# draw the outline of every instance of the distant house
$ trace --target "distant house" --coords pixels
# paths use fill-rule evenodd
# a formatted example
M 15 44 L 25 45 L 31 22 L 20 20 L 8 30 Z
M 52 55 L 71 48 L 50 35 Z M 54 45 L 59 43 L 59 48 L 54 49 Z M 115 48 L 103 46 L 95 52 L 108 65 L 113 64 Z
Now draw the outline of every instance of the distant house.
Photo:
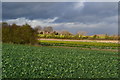
M 40 30 L 39 29 L 38 34 L 48 34 L 55 33 L 53 31 L 51 32 Z
M 59 31 L 61 32 L 57 32 L 61 35 L 71 35 L 73 34 L 68 31 Z
M 96 36 L 101 37 L 105 37 L 107 35 L 105 34 L 95 34 Z M 92 36 L 94 36 L 93 34 Z
M 43 34 L 43 31 L 39 30 L 38 29 L 38 34 Z

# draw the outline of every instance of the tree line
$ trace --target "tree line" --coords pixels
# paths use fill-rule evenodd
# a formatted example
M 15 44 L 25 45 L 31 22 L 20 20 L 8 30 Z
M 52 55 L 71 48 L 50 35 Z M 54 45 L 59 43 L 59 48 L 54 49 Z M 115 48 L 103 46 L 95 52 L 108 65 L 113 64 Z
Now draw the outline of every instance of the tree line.
M 37 31 L 36 31 L 32 28 L 31 27 L 31 26 L 27 24 L 20 26 L 19 26 L 15 24 L 10 25 L 5 22 L 3 22 L 2 25 L 2 42 L 8 43 L 23 44 L 36 44 L 37 42 Z
M 120 39 L 120 36 L 116 35 L 101 34 L 95 34 L 91 36 L 87 35 L 87 32 L 83 31 L 79 31 L 75 34 L 73 34 L 66 30 L 60 31 L 54 31 L 52 27 L 51 26 L 42 28 L 41 26 L 38 26 L 34 28 L 36 29 L 38 33 L 38 37 L 41 38 L 49 38 L 64 39 L 79 39 L 77 40 L 81 39 L 96 40 L 116 40 Z
M 11 25 L 5 22 L 2 22 L 2 42 L 8 43 L 23 44 L 38 44 L 38 38 L 49 38 L 64 39 L 79 39 L 77 40 L 82 39 L 90 39 L 94 40 L 98 39 L 107 40 L 116 40 L 120 39 L 120 36 L 115 35 L 111 36 L 107 35 L 109 34 L 104 34 L 104 38 L 102 38 L 103 36 L 96 35 L 90 36 L 87 35 L 87 32 L 82 31 L 76 32 L 78 33 L 74 35 L 68 31 L 64 30 L 65 31 L 58 31 L 52 30 L 54 29 L 50 26 L 42 28 L 41 26 L 37 26 L 34 28 L 33 28 L 28 24 L 27 23 L 23 25 L 20 26 L 20 25 L 13 24 Z

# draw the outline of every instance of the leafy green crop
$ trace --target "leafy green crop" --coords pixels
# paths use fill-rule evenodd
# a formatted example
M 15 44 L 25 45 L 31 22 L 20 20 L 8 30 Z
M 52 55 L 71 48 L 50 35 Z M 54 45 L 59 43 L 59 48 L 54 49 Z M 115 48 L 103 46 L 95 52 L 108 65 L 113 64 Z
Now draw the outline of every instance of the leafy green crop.
M 38 47 L 23 45 L 7 44 L 3 44 L 3 52 L 2 56 L 3 62 L 3 78 L 117 78 L 118 76 L 117 70 L 118 68 L 118 61 L 117 52 L 102 51 L 90 50 L 84 50 L 68 48 L 58 48 L 42 47 Z

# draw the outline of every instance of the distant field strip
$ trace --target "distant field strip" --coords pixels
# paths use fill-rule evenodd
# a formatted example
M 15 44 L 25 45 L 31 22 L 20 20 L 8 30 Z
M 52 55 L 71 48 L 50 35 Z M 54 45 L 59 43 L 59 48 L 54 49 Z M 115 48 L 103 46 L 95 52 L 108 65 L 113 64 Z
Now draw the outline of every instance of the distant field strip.
M 42 39 L 38 41 L 42 44 L 40 45 L 53 46 L 60 46 L 73 47 L 87 48 L 92 48 L 105 49 L 118 49 L 119 44 L 115 43 L 108 43 L 94 42 L 84 42 L 80 41 L 68 40 L 69 41 L 63 40 L 52 40 Z
M 41 38 L 43 39 L 37 39 L 40 40 L 44 40 L 57 41 L 72 41 L 76 42 L 74 41 L 81 42 L 96 42 L 109 43 L 119 43 L 119 41 L 117 40 L 76 40 L 64 39 L 45 39 Z

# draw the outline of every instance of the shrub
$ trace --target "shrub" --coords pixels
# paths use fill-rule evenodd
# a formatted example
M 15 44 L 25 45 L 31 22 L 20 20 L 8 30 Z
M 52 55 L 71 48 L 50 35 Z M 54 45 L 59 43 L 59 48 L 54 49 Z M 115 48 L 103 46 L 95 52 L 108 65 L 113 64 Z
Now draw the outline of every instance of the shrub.
M 31 26 L 27 24 L 20 26 L 19 26 L 15 24 L 9 25 L 6 23 L 7 24 L 3 24 L 2 27 L 2 41 L 6 43 L 10 43 L 23 44 L 36 44 L 37 42 L 37 32 L 32 28 L 31 27 Z

